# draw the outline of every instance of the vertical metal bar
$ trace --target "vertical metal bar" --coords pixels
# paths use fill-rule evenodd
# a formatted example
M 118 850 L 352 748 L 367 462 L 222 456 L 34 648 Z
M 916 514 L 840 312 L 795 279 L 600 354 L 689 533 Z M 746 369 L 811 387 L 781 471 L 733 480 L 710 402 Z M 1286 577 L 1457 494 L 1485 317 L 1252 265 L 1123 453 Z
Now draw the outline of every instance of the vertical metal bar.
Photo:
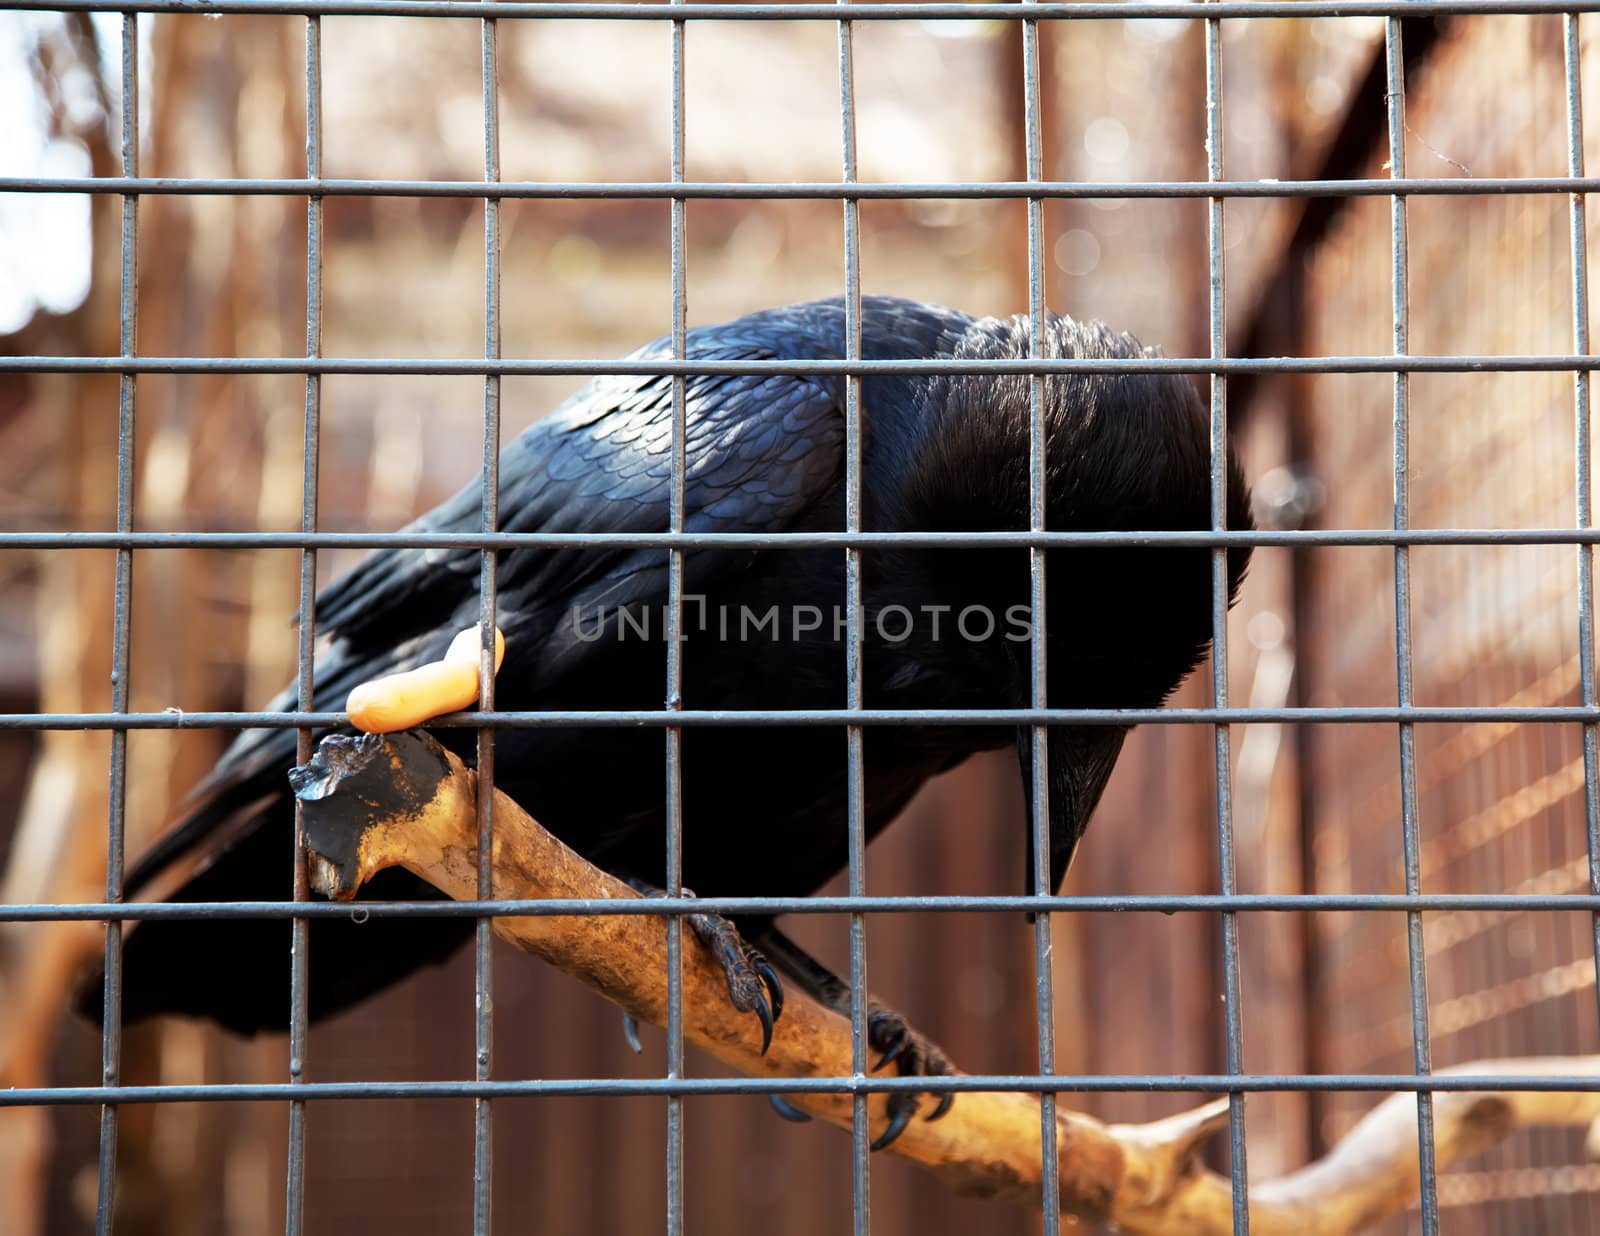
M 308 919 L 292 919 L 291 936 L 290 1083 L 304 1082 L 308 1011 Z M 308 711 L 314 708 L 315 595 L 317 560 L 315 548 L 306 548 L 301 555 L 297 689 L 300 710 Z M 306 356 L 319 357 L 322 349 L 323 201 L 313 194 L 307 200 Z M 307 177 L 321 177 L 321 105 L 320 16 L 305 19 L 305 144 Z M 302 482 L 302 532 L 314 533 L 317 527 L 320 438 L 320 376 L 308 372 L 305 382 L 304 455 Z M 303 1230 L 306 1108 L 303 1099 L 290 1102 L 285 1222 L 288 1236 L 297 1236 Z M 301 804 L 296 799 L 293 900 L 305 902 L 309 895 L 306 849 Z M 312 755 L 312 730 L 303 727 L 297 731 L 297 762 L 304 764 Z
M 851 897 L 865 896 L 864 736 L 861 725 L 846 726 L 848 887 Z M 859 911 L 849 915 L 851 1066 L 854 1077 L 865 1077 L 869 1066 L 867 1035 L 868 999 L 865 951 L 865 918 Z M 860 360 L 862 347 L 859 225 L 859 201 L 851 197 L 843 198 L 845 309 L 845 358 Z M 860 549 L 851 546 L 845 550 L 846 709 L 863 707 Z M 860 374 L 845 376 L 845 531 L 861 531 L 862 422 Z M 838 66 L 840 91 L 842 178 L 847 185 L 857 180 L 856 105 L 854 87 L 852 22 L 843 19 L 838 25 Z M 869 1128 L 867 1095 L 856 1093 L 852 1105 L 852 1191 L 854 1236 L 868 1236 L 870 1229 Z
M 111 734 L 107 834 L 106 901 L 111 904 L 123 899 L 128 730 L 116 729 Z M 122 922 L 109 920 L 105 927 L 102 1053 L 102 1085 L 120 1085 L 122 986 Z M 128 712 L 131 626 L 132 549 L 124 546 L 116 552 L 112 645 L 112 712 Z M 121 356 L 132 358 L 137 352 L 138 232 L 138 196 L 128 193 L 122 200 L 119 342 Z M 139 176 L 138 74 L 139 67 L 137 14 L 127 13 L 123 17 L 121 79 L 121 159 L 124 176 Z M 136 375 L 124 372 L 119 382 L 117 472 L 117 529 L 123 533 L 132 532 L 136 396 Z M 114 1223 L 119 1109 L 108 1103 L 101 1110 L 96 1218 L 96 1236 L 110 1234 Z
M 665 766 L 667 799 L 665 884 L 668 897 L 682 896 L 682 878 L 681 727 L 666 728 Z M 670 915 L 667 921 L 667 1077 L 673 1080 L 684 1076 L 684 1045 L 682 975 L 682 916 Z M 682 709 L 682 659 L 683 551 L 675 545 L 669 549 L 665 708 Z M 667 1236 L 682 1236 L 684 1228 L 683 1197 L 684 1114 L 682 1096 L 670 1093 L 667 1099 L 666 1195 Z M 669 529 L 676 533 L 685 528 L 686 426 L 686 379 L 679 373 L 671 377 L 671 443 Z M 675 196 L 670 203 L 671 305 L 672 357 L 679 360 L 686 356 L 685 199 Z M 685 22 L 676 19 L 671 26 L 671 129 L 670 175 L 673 184 L 683 183 L 685 166 Z
M 1564 14 L 1564 49 L 1567 119 L 1568 173 L 1573 178 L 1583 177 L 1585 167 L 1578 13 Z M 1590 348 L 1585 195 L 1574 192 L 1570 197 L 1573 333 L 1573 353 L 1586 356 Z M 1592 708 L 1596 702 L 1593 547 L 1583 544 L 1577 547 L 1580 686 L 1583 706 Z M 1575 372 L 1575 485 L 1576 527 L 1587 530 L 1592 524 L 1592 470 L 1590 411 L 1590 373 Z M 1591 891 L 1600 895 L 1600 744 L 1595 723 L 1583 723 L 1582 732 L 1586 837 Z M 1597 982 L 1595 990 L 1600 1001 L 1600 916 L 1591 916 Z
M 1043 897 L 1055 892 L 1050 883 L 1048 728 L 1033 726 L 1030 788 L 1035 894 Z M 1037 1034 L 1040 1075 L 1055 1074 L 1052 923 L 1048 910 L 1034 917 Z M 1022 20 L 1025 162 L 1028 182 L 1044 179 L 1037 20 Z M 1029 529 L 1034 532 L 1046 531 L 1046 392 L 1044 375 L 1029 375 Z M 1029 320 L 1029 357 L 1036 360 L 1046 356 L 1043 198 L 1031 195 L 1027 200 Z M 1047 708 L 1047 668 L 1045 634 L 1047 623 L 1046 550 L 1035 545 L 1029 549 L 1032 629 L 1030 636 L 1031 673 L 1030 706 Z M 1057 1233 L 1061 1222 L 1055 1093 L 1041 1093 L 1041 1171 L 1043 1231 Z
M 1219 890 L 1225 898 L 1236 893 L 1231 766 L 1231 731 L 1225 723 L 1213 727 L 1218 835 Z M 1209 356 L 1219 360 L 1226 355 L 1225 207 L 1223 197 L 1208 198 Z M 1210 377 L 1210 485 L 1212 530 L 1226 529 L 1228 496 L 1228 413 L 1226 376 L 1213 372 Z M 1235 1076 L 1243 1071 L 1240 964 L 1237 916 L 1232 910 L 1222 911 L 1225 1036 L 1227 1073 Z M 1208 181 L 1223 179 L 1224 126 L 1222 104 L 1221 21 L 1210 17 L 1205 22 L 1206 142 Z M 1226 708 L 1228 703 L 1228 549 L 1220 546 L 1212 550 L 1212 681 L 1215 707 Z M 1244 1092 L 1229 1093 L 1230 1183 L 1234 1232 L 1241 1234 L 1249 1232 L 1248 1183 Z
M 475 1077 L 485 1082 L 492 1078 L 494 1014 L 492 956 L 492 920 L 480 916 L 475 925 Z M 480 530 L 489 535 L 498 528 L 501 377 L 492 374 L 485 376 Z M 483 901 L 492 898 L 494 731 L 484 727 L 477 732 L 478 811 L 477 897 Z M 500 281 L 500 198 L 486 197 L 484 205 L 484 257 L 485 357 L 493 361 L 501 356 Z M 498 104 L 497 19 L 484 18 L 481 29 L 482 95 L 485 181 L 493 183 L 500 179 Z M 482 709 L 493 710 L 496 651 L 496 553 L 486 549 L 480 556 L 479 630 L 480 634 L 479 702 Z M 474 1236 L 487 1236 L 492 1229 L 492 1105 L 486 1096 L 474 1101 Z
M 1417 1076 L 1431 1073 L 1425 946 L 1420 912 L 1407 911 L 1408 950 L 1414 1066 Z M 1398 726 L 1405 884 L 1408 895 L 1420 893 L 1420 880 L 1414 726 L 1404 721 Z M 1390 177 L 1405 176 L 1405 89 L 1401 23 L 1396 17 L 1386 19 L 1386 67 Z M 1408 280 L 1407 207 L 1405 195 L 1396 193 L 1391 197 L 1393 319 L 1393 351 L 1398 356 L 1408 352 Z M 1397 697 L 1400 708 L 1413 704 L 1409 545 L 1396 545 L 1394 562 L 1397 671 Z M 1393 482 L 1395 531 L 1408 529 L 1409 386 L 1407 373 L 1396 372 L 1393 379 Z M 1422 1229 L 1425 1236 L 1437 1236 L 1439 1226 L 1432 1093 L 1419 1091 L 1417 1100 Z

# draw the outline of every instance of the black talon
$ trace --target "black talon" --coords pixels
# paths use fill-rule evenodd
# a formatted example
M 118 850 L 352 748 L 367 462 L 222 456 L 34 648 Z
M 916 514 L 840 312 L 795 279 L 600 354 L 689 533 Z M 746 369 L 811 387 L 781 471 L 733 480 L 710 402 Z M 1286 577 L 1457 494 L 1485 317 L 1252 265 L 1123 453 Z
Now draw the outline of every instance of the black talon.
M 749 958 L 752 967 L 769 991 L 772 1014 L 774 1021 L 781 1017 L 784 1005 L 784 993 L 782 984 L 774 969 L 758 951 L 750 949 Z
M 885 1148 L 896 1140 L 908 1125 L 916 1109 L 915 1103 L 909 1106 L 890 1110 L 890 1124 L 877 1139 L 871 1143 L 870 1150 L 877 1151 Z
M 761 1054 L 765 1055 L 769 1049 L 772 1037 L 774 1022 L 774 1015 L 767 999 L 759 995 L 755 998 L 753 1010 L 760 1020 L 763 1032 L 763 1038 Z
M 868 1014 L 869 1041 L 875 1046 L 884 1047 L 884 1052 L 871 1071 L 876 1071 L 901 1058 L 913 1041 L 913 1034 L 898 1013 L 872 1006 Z M 907 1070 L 902 1066 L 901 1073 Z
M 900 1033 L 873 1067 L 873 1071 L 880 1070 L 890 1063 L 900 1058 L 906 1048 L 909 1038 L 906 1034 Z
M 866 1013 L 868 1047 L 874 1052 L 882 1052 L 870 1071 L 875 1073 L 894 1065 L 900 1078 L 949 1076 L 955 1069 L 938 1045 L 910 1026 L 902 1015 L 872 999 Z M 761 952 L 748 948 L 745 961 L 752 974 L 762 975 L 768 959 L 824 1006 L 847 1017 L 853 1012 L 850 987 L 768 923 L 754 929 Z M 891 1145 L 918 1113 L 930 1108 L 924 1118 L 929 1121 L 941 1119 L 953 1107 L 955 1091 L 919 1092 L 897 1090 L 890 1095 L 885 1111 L 887 1126 L 872 1145 L 874 1151 Z M 923 1103 L 930 1096 L 934 1103 Z
M 642 1044 L 639 1032 L 639 1024 L 637 1020 L 631 1013 L 624 1011 L 622 1015 L 625 1040 L 635 1054 L 642 1054 Z
M 770 1047 L 775 1022 L 782 1012 L 784 1004 L 782 984 L 773 968 L 758 950 L 745 941 L 732 921 L 720 915 L 693 913 L 685 916 L 684 922 L 710 952 L 726 978 L 730 1002 L 739 1012 L 754 1012 L 761 1022 L 763 1034 L 761 1054 L 765 1055 Z M 683 897 L 688 898 L 695 896 L 690 889 L 683 889 Z M 635 888 L 644 891 L 650 886 L 634 883 Z
M 812 1117 L 807 1113 L 797 1108 L 783 1095 L 776 1093 L 770 1093 L 768 1097 L 770 1104 L 778 1115 L 785 1120 L 794 1123 L 808 1123 L 812 1121 Z

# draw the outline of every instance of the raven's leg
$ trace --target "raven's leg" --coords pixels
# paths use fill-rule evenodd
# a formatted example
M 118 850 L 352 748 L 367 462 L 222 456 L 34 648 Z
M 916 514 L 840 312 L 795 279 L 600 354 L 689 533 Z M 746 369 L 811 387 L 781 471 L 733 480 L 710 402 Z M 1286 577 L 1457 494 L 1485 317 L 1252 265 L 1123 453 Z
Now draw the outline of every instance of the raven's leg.
M 748 943 L 729 919 L 717 914 L 692 913 L 683 915 L 685 923 L 711 953 L 726 977 L 730 1001 L 739 1012 L 754 1012 L 763 1026 L 763 1055 L 770 1045 L 773 1027 L 783 1008 L 783 987 L 777 975 L 762 953 Z M 625 877 L 628 884 L 645 897 L 665 896 L 664 891 L 643 881 Z M 631 1047 L 637 1043 L 637 1023 L 624 1013 L 624 1025 Z M 692 899 L 693 893 L 685 888 L 682 895 Z
M 904 1016 L 869 997 L 866 1021 L 869 1046 L 883 1053 L 871 1071 L 895 1061 L 900 1076 L 937 1076 L 953 1074 L 954 1066 L 935 1043 L 910 1026 Z M 746 936 L 757 943 L 769 961 L 825 1006 L 848 1017 L 850 1013 L 850 990 L 847 984 L 776 928 L 770 919 L 745 921 Z M 875 1150 L 891 1145 L 921 1107 L 924 1095 L 913 1092 L 896 1092 L 888 1096 L 889 1125 L 871 1147 Z M 937 1120 L 949 1110 L 954 1098 L 953 1092 L 944 1091 L 926 1120 Z

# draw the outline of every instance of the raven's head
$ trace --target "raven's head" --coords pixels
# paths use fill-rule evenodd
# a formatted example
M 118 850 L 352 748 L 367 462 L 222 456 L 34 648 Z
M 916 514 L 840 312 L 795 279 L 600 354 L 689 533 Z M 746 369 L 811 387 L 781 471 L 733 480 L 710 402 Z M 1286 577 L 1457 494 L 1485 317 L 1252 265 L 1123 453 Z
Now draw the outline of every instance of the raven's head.
M 1212 487 L 1209 417 L 1190 380 L 1178 374 L 1098 372 L 1048 375 L 1042 383 L 1046 432 L 1045 527 L 1052 531 L 1180 531 L 1210 528 Z M 1207 546 L 1061 546 L 1046 550 L 1045 641 L 1047 704 L 1053 708 L 1148 708 L 1160 705 L 1204 657 L 1212 637 L 1214 554 Z M 919 458 L 898 501 L 898 526 L 934 530 L 1017 530 L 1029 528 L 1030 377 L 977 374 L 942 378 L 924 387 Z M 1126 732 L 1124 727 L 1089 724 L 1049 728 L 1051 887 L 1055 888 L 1112 770 Z M 1050 317 L 1043 356 L 1066 358 L 1143 359 L 1152 355 L 1133 338 L 1100 325 Z M 984 552 L 983 565 L 945 571 L 998 609 L 1031 600 L 1028 552 Z M 1027 319 L 976 322 L 955 353 L 958 359 L 1026 359 L 1030 351 Z M 993 666 L 1017 706 L 1033 703 L 1032 646 L 1010 627 L 996 635 Z M 1252 528 L 1247 488 L 1231 449 L 1217 471 L 1226 489 L 1226 526 L 1232 531 Z M 1221 587 L 1231 605 L 1249 562 L 1248 546 L 1228 550 Z M 1017 740 L 1025 780 L 1031 779 L 1032 735 L 1025 727 Z

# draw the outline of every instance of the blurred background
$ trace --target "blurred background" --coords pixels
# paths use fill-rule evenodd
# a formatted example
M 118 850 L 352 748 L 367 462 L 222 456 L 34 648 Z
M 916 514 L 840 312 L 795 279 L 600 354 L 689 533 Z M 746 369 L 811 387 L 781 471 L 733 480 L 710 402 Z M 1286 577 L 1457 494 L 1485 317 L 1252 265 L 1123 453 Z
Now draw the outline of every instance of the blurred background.
M 116 355 L 120 198 L 0 192 L 0 528 L 86 531 L 114 527 L 117 378 L 4 373 L 4 355 Z M 1397 742 L 1394 726 L 1235 726 L 1232 736 L 1239 889 L 1273 893 L 1402 891 Z M 1418 787 L 1425 891 L 1561 893 L 1587 888 L 1580 732 L 1570 725 L 1419 726 Z M 669 27 L 662 22 L 501 21 L 502 175 L 520 180 L 666 180 L 669 154 Z M 146 196 L 139 207 L 139 351 L 150 356 L 287 356 L 305 345 L 305 199 L 247 196 Z M 181 15 L 140 18 L 141 172 L 152 177 L 291 177 L 304 175 L 303 18 Z M 1054 924 L 1058 1063 L 1064 1073 L 1213 1072 L 1224 1068 L 1219 924 L 1213 915 L 1065 914 Z M 861 179 L 1005 181 L 1024 177 L 1020 34 L 1011 22 L 859 22 L 854 33 Z M 1250 1072 L 1411 1071 L 1403 915 L 1241 915 L 1245 1065 Z M 1421 704 L 1548 705 L 1579 702 L 1576 554 L 1569 546 L 1414 550 L 1415 699 Z M 1042 23 L 1045 175 L 1066 180 L 1205 179 L 1204 32 L 1196 20 Z M 1574 326 L 1566 196 L 1414 196 L 1410 202 L 1411 349 L 1420 353 L 1570 353 Z M 297 529 L 300 516 L 302 378 L 211 374 L 138 379 L 136 522 L 141 529 Z M 153 549 L 134 553 L 131 708 L 257 709 L 293 674 L 298 553 Z M 1225 170 L 1230 179 L 1387 175 L 1381 19 L 1224 22 Z M 332 357 L 480 357 L 484 331 L 482 202 L 405 196 L 326 199 L 325 346 Z M 1388 198 L 1227 203 L 1228 346 L 1234 355 L 1386 354 L 1391 348 Z M 505 356 L 610 357 L 668 330 L 670 293 L 666 202 L 526 200 L 503 203 Z M 322 23 L 326 176 L 481 179 L 480 29 L 475 21 L 327 17 Z M 1561 17 L 1406 20 L 1409 172 L 1415 177 L 1558 176 L 1567 173 Z M 1571 374 L 1464 374 L 1412 378 L 1411 515 L 1416 527 L 1571 526 L 1574 506 L 1574 392 Z M 1231 626 L 1230 696 L 1237 705 L 1383 705 L 1395 702 L 1392 550 L 1260 549 Z M 835 181 L 840 167 L 836 33 L 829 23 L 694 22 L 687 33 L 687 177 L 692 180 Z M 1585 914 L 1430 914 L 1426 934 L 1434 1062 L 1596 1050 L 1595 970 Z M 1391 379 L 1382 375 L 1235 378 L 1228 405 L 1263 527 L 1388 527 L 1391 510 Z M 495 1207 L 508 1231 L 653 1231 L 663 1210 L 664 1106 L 653 1099 L 536 1099 L 496 1102 Z M 481 379 L 332 376 L 323 381 L 321 527 L 391 531 L 472 479 L 481 453 Z M 1176 356 L 1206 354 L 1206 202 L 1076 199 L 1045 206 L 1047 299 L 1057 311 L 1105 319 Z M 268 1103 L 124 1108 L 118 1232 L 251 1236 L 283 1229 L 286 1111 Z M 472 1213 L 470 1102 L 315 1103 L 308 1118 L 308 1232 L 464 1231 Z M 974 1072 L 1036 1070 L 1031 931 L 1019 918 L 883 915 L 868 920 L 872 985 Z M 689 1100 L 685 1198 L 691 1231 L 782 1236 L 848 1229 L 849 1138 L 779 1121 L 759 1098 Z M 121 19 L 0 11 L 0 176 L 116 175 Z M 1068 880 L 1071 893 L 1190 893 L 1217 889 L 1213 748 L 1208 728 L 1166 726 L 1133 736 Z M 107 734 L 0 730 L 0 901 L 98 901 L 104 893 Z M 110 551 L 0 552 L 0 713 L 108 709 L 114 562 Z M 863 288 L 1003 315 L 1027 308 L 1025 207 L 1015 200 L 863 203 Z M 842 289 L 842 210 L 830 201 L 693 201 L 687 209 L 690 324 Z M 1024 839 L 1015 760 L 979 758 L 932 784 L 868 855 L 870 892 L 1019 893 Z M 472 966 L 465 954 L 310 1033 L 310 1079 L 446 1079 L 472 1076 Z M 72 974 L 102 946 L 97 924 L 0 926 L 0 1086 L 96 1083 L 100 1035 L 63 1012 Z M 660 1076 L 662 1035 L 629 1052 L 614 1009 L 553 970 L 507 950 L 496 962 L 498 1077 Z M 1535 1132 L 1446 1171 L 1439 1192 L 1450 1233 L 1586 1233 L 1600 1228 L 1600 1169 L 1584 1162 L 1581 1133 Z M 0 1233 L 92 1231 L 97 1110 L 0 1109 Z M 288 1045 L 174 1021 L 128 1028 L 124 1081 L 284 1080 Z M 878 1155 L 870 1167 L 878 1233 L 1033 1232 L 1041 1219 L 1023 1207 L 961 1199 L 906 1164 Z M 1249 1172 L 1265 1181 L 1328 1149 L 1376 1096 L 1326 1093 L 1250 1097 Z M 129 737 L 128 851 L 135 854 L 218 753 L 224 734 L 144 732 Z M 1207 1096 L 1095 1093 L 1062 1101 L 1116 1121 L 1169 1115 Z M 555 406 L 577 379 L 505 379 L 507 436 Z M 791 928 L 826 960 L 845 962 L 846 924 L 808 916 Z M 1204 670 L 1178 702 L 1211 702 Z M 325 579 L 359 555 L 322 552 Z M 1584 27 L 1584 79 L 1600 71 Z

